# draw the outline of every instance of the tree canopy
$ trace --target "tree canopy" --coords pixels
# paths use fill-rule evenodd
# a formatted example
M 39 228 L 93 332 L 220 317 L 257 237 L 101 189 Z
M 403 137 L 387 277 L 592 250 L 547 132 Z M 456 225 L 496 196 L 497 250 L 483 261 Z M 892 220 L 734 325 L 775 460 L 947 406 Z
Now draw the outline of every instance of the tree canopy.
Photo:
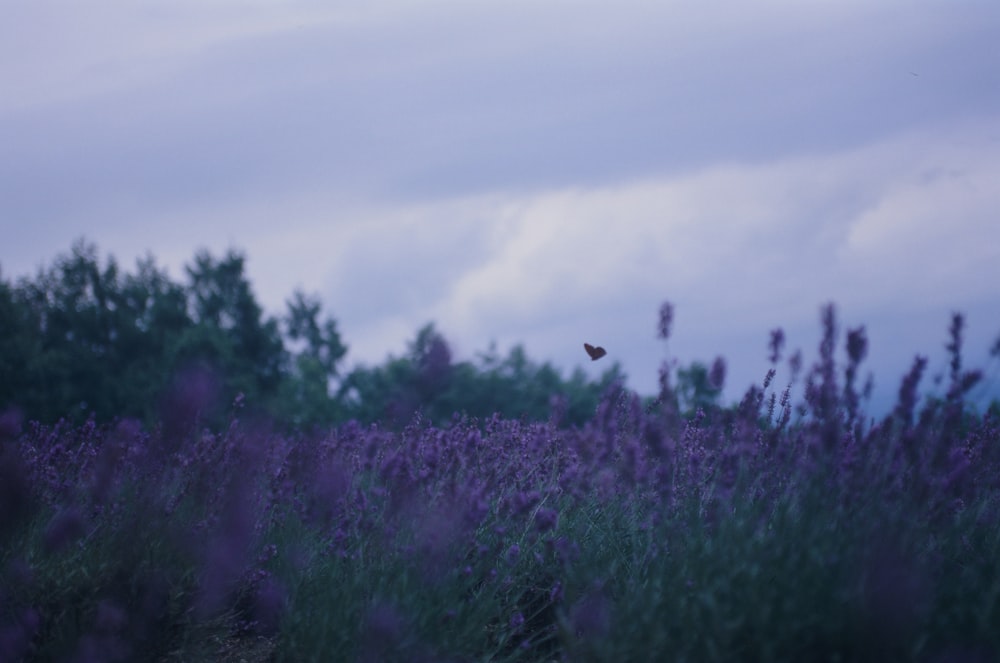
M 41 421 L 130 418 L 152 421 L 190 401 L 191 417 L 221 417 L 237 398 L 253 411 L 289 428 L 325 427 L 349 420 L 402 426 L 416 414 L 433 422 L 446 422 L 456 415 L 483 418 L 494 414 L 537 421 L 555 418 L 565 425 L 581 424 L 592 416 L 603 391 L 625 378 L 615 363 L 595 382 L 578 369 L 566 378 L 551 364 L 532 361 L 520 344 L 501 357 L 494 345 L 471 360 L 456 360 L 444 335 L 431 322 L 417 331 L 402 357 L 388 356 L 382 364 L 344 369 L 348 347 L 318 297 L 297 290 L 286 301 L 286 312 L 279 317 L 266 314 L 258 302 L 246 273 L 246 255 L 233 249 L 218 257 L 201 250 L 185 268 L 182 282 L 174 282 L 151 254 L 139 260 L 132 272 L 122 270 L 112 255 L 102 259 L 95 245 L 81 239 L 33 277 L 10 282 L 0 277 L 0 410 L 15 406 L 27 418 Z

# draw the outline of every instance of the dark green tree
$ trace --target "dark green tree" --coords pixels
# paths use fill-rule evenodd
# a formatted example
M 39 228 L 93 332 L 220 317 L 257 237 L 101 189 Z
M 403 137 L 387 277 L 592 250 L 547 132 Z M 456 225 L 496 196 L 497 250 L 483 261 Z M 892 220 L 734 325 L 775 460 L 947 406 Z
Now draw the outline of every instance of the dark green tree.
M 680 406 L 685 417 L 692 417 L 699 409 L 708 414 L 718 409 L 723 387 L 725 371 L 725 365 L 720 358 L 716 360 L 711 369 L 701 362 L 694 361 L 686 368 L 679 368 L 677 372 L 677 386 L 676 390 Z
M 446 339 L 430 324 L 420 329 L 403 357 L 390 357 L 381 366 L 357 368 L 346 377 L 342 392 L 349 415 L 364 422 L 380 421 L 396 425 L 404 425 L 416 414 L 436 423 L 445 423 L 457 414 L 482 419 L 498 414 L 505 417 L 537 421 L 548 420 L 557 409 L 560 423 L 567 425 L 580 425 L 593 416 L 602 394 L 611 383 L 624 380 L 619 364 L 613 364 L 597 382 L 590 382 L 579 368 L 566 381 L 550 363 L 538 364 L 530 360 L 522 345 L 514 346 L 506 357 L 501 357 L 493 346 L 474 361 L 454 362 Z
M 139 261 L 136 275 L 122 274 L 112 256 L 101 263 L 95 246 L 80 239 L 67 255 L 59 256 L 51 267 L 40 270 L 35 279 L 22 279 L 13 290 L 8 286 L 3 301 L 8 307 L 3 314 L 15 332 L 3 349 L 3 362 L 10 365 L 4 383 L 19 385 L 5 400 L 24 409 L 29 417 L 48 421 L 60 418 L 81 419 L 92 415 L 102 420 L 124 416 L 150 417 L 155 413 L 155 400 L 165 383 L 164 348 L 168 341 L 191 326 L 183 290 L 168 279 L 149 257 Z
M 44 401 L 44 395 L 38 388 L 38 358 L 41 348 L 37 331 L 38 326 L 30 311 L 23 301 L 20 291 L 7 282 L 0 273 L 0 339 L 0 411 L 13 406 L 30 411 L 38 408 Z
M 451 353 L 447 343 L 430 323 L 418 330 L 416 337 L 408 345 L 406 355 L 398 358 L 390 355 L 381 366 L 355 368 L 344 380 L 339 395 L 346 408 L 347 416 L 366 422 L 380 421 L 395 426 L 404 425 L 418 413 L 434 422 L 447 417 L 452 413 L 443 414 L 448 406 L 440 398 L 450 385 L 454 370 L 451 364 Z
M 231 250 L 219 260 L 204 251 L 197 252 L 193 264 L 185 268 L 188 279 L 188 305 L 195 325 L 176 338 L 169 350 L 173 371 L 184 371 L 195 365 L 218 373 L 223 383 L 221 398 L 228 402 L 241 392 L 247 403 L 266 410 L 277 398 L 287 366 L 287 357 L 277 319 L 265 317 L 253 294 L 251 286 L 245 272 L 245 256 L 237 251 Z
M 286 303 L 287 311 L 284 321 L 287 338 L 291 341 L 291 367 L 283 386 L 278 412 L 283 419 L 296 426 L 312 425 L 327 426 L 343 419 L 346 415 L 339 400 L 335 395 L 340 377 L 340 363 L 347 352 L 347 347 L 343 342 L 333 318 L 320 319 L 322 306 L 318 298 L 308 296 L 297 290 Z
M 121 413 L 123 386 L 116 381 L 126 359 L 119 350 L 120 337 L 132 331 L 124 324 L 118 268 L 116 262 L 110 258 L 101 266 L 94 246 L 79 240 L 68 255 L 60 256 L 52 267 L 41 271 L 34 281 L 25 280 L 20 283 L 16 297 L 22 307 L 22 321 L 27 319 L 38 339 L 26 373 L 31 384 L 21 400 L 32 415 L 50 419 L 62 416 L 78 419 L 93 415 L 99 418 L 108 418 Z
M 121 278 L 120 302 L 117 308 L 121 318 L 121 326 L 124 331 L 117 339 L 118 349 L 122 357 L 122 367 L 118 378 L 122 388 L 122 413 L 150 420 L 158 414 L 157 401 L 170 380 L 168 348 L 193 327 L 193 322 L 188 314 L 186 298 L 183 288 L 170 280 L 165 270 L 157 267 L 151 255 L 137 261 L 137 268 L 135 274 L 126 274 Z
M 416 380 L 416 369 L 410 358 L 389 356 L 382 365 L 370 367 L 360 366 L 351 371 L 345 378 L 338 392 L 338 401 L 344 406 L 347 417 L 366 423 L 380 422 L 390 426 L 400 426 L 406 424 L 417 411 L 420 405 L 412 388 Z
M 340 367 L 347 351 L 334 319 L 323 315 L 320 300 L 296 291 L 287 302 L 287 314 L 280 320 L 264 315 L 247 276 L 245 255 L 233 250 L 218 258 L 202 250 L 185 269 L 186 283 L 174 283 L 149 255 L 139 260 L 133 273 L 122 272 L 113 257 L 100 260 L 96 247 L 81 239 L 33 279 L 23 278 L 14 286 L 0 277 L 0 408 L 19 407 L 27 418 L 40 420 L 139 417 L 149 423 L 170 420 L 171 434 L 196 423 L 220 423 L 239 393 L 248 407 L 293 427 L 329 426 L 349 419 L 403 426 L 417 414 L 437 423 L 446 423 L 456 413 L 482 419 L 494 414 L 533 421 L 555 417 L 565 425 L 578 425 L 592 417 L 603 391 L 614 382 L 624 380 L 616 363 L 595 382 L 578 368 L 567 380 L 550 364 L 533 362 L 519 345 L 502 358 L 494 347 L 470 361 L 456 361 L 444 336 L 430 323 L 419 330 L 402 357 L 389 357 L 382 365 L 357 368 L 345 375 Z M 693 394 L 703 393 L 698 376 L 692 373 Z
M 172 387 L 176 375 L 194 366 L 208 367 L 222 376 L 225 398 L 244 391 L 249 402 L 266 409 L 284 378 L 286 355 L 276 320 L 264 318 L 245 276 L 243 256 L 232 251 L 219 261 L 202 251 L 188 269 L 189 288 L 171 281 L 150 256 L 138 261 L 135 274 L 123 274 L 113 256 L 101 261 L 94 245 L 79 239 L 67 255 L 58 256 L 51 267 L 41 269 L 34 279 L 22 278 L 15 287 L 5 282 L 0 289 L 0 318 L 5 330 L 0 346 L 0 369 L 4 370 L 0 406 L 13 405 L 22 409 L 28 418 L 51 421 L 65 416 L 76 421 L 93 415 L 100 421 L 129 415 L 150 420 L 159 415 L 161 397 Z

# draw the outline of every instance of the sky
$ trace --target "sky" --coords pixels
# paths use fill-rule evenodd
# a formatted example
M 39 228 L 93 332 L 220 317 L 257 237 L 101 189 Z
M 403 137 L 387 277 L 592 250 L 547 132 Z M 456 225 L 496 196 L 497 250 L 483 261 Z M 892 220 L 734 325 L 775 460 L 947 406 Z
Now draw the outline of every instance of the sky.
M 497 1 L 98 0 L 5 0 L 0 35 L 0 272 L 8 280 L 32 275 L 84 237 L 127 269 L 148 252 L 178 280 L 197 250 L 242 250 L 257 297 L 276 316 L 295 289 L 318 295 L 349 345 L 348 365 L 372 365 L 404 352 L 420 327 L 434 321 L 459 360 L 522 343 L 530 358 L 596 376 L 617 360 L 638 392 L 655 392 L 659 363 L 728 360 L 727 399 L 734 399 L 765 374 L 769 330 L 779 327 L 810 364 L 816 357 L 821 306 L 836 303 L 841 332 L 860 325 L 867 329 L 877 402 L 889 403 L 917 352 L 931 356 L 930 373 L 946 370 L 945 344 L 952 311 L 967 316 L 965 363 L 985 368 L 991 377 L 978 394 L 1000 394 L 1000 368 L 987 352 L 1000 330 L 1000 6 L 995 0 L 852 1 Z M 657 310 L 664 300 L 675 305 L 674 331 L 666 343 L 656 338 Z M 609 357 L 591 363 L 581 347 L 584 341 L 607 347 Z

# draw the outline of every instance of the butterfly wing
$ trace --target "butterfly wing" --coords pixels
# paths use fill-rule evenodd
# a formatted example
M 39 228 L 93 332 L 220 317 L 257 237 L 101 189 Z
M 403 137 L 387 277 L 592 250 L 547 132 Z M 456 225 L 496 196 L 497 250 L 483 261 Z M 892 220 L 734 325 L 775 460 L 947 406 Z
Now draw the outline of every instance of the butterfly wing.
M 593 361 L 595 361 L 600 358 L 606 355 L 606 350 L 602 347 L 598 346 L 598 347 L 593 346 L 587 343 L 584 343 L 584 348 L 587 353 Z

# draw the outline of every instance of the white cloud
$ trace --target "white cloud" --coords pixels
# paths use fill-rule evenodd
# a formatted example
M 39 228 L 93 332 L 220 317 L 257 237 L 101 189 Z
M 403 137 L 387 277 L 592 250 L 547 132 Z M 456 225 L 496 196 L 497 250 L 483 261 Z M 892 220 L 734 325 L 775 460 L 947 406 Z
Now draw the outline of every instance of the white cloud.
M 647 387 L 655 375 L 650 353 L 660 352 L 651 337 L 657 304 L 667 298 L 678 304 L 678 330 L 687 330 L 681 344 L 698 356 L 746 352 L 746 338 L 752 338 L 763 358 L 767 330 L 777 325 L 814 329 L 819 305 L 834 300 L 848 320 L 865 321 L 865 316 L 939 315 L 942 330 L 948 321 L 940 311 L 977 305 L 1000 279 L 1000 224 L 990 222 L 1000 194 L 988 186 L 1000 162 L 1000 146 L 976 139 L 1000 126 L 997 121 L 969 125 L 959 130 L 913 133 L 838 154 L 783 160 L 768 164 L 731 164 L 680 177 L 664 176 L 607 188 L 565 189 L 525 196 L 471 198 L 424 207 L 417 220 L 405 209 L 382 208 L 380 221 L 364 220 L 349 246 L 360 247 L 360 255 L 377 256 L 387 228 L 400 237 L 390 255 L 406 264 L 401 290 L 422 271 L 439 272 L 443 263 L 456 267 L 401 308 L 412 313 L 409 327 L 389 312 L 352 323 L 365 338 L 370 324 L 381 346 L 400 348 L 421 321 L 433 320 L 468 351 L 485 348 L 490 340 L 527 342 L 531 351 L 571 365 L 580 361 L 577 343 L 596 333 L 618 348 L 637 348 L 635 355 L 617 354 L 636 375 L 641 361 Z M 363 264 L 351 260 L 338 293 L 370 280 Z M 465 243 L 448 239 L 464 228 L 477 238 L 469 248 L 477 258 L 457 267 Z M 962 139 L 977 147 L 955 151 L 951 146 Z M 929 172 L 950 173 L 926 185 Z M 921 331 L 937 343 L 939 328 Z M 378 288 L 362 295 L 379 300 Z M 364 355 L 376 349 L 364 342 Z M 905 231 L 906 242 L 892 238 Z M 374 270 L 386 268 L 375 258 Z M 920 159 L 905 157 L 919 150 Z
M 936 317 L 943 308 L 995 302 L 998 277 L 1000 90 L 995 84 L 997 24 L 994 4 L 914 6 L 910 3 L 775 3 L 713 8 L 694 2 L 644 3 L 370 3 L 360 10 L 329 2 L 102 2 L 76 6 L 44 0 L 6 10 L 0 36 L 0 214 L 14 226 L 5 235 L 3 275 L 26 273 L 83 233 L 126 262 L 149 249 L 176 274 L 197 248 L 245 248 L 257 293 L 274 313 L 295 287 L 322 292 L 357 360 L 378 361 L 431 319 L 468 355 L 490 343 L 525 341 L 531 353 L 569 367 L 582 361 L 581 341 L 603 342 L 648 391 L 661 350 L 653 337 L 657 304 L 668 298 L 678 305 L 677 331 L 670 348 L 691 358 L 762 356 L 767 330 L 776 325 L 814 327 L 818 305 L 832 298 L 852 320 L 875 314 L 904 332 L 911 316 Z M 759 373 L 757 365 L 737 370 L 739 384 Z M 995 313 L 985 312 L 982 325 L 1000 328 Z
M 966 299 L 996 295 L 996 285 L 1000 272 L 1000 220 L 995 182 L 1000 181 L 1000 140 L 986 140 L 957 149 L 946 144 L 940 152 L 919 155 L 894 180 L 888 183 L 878 203 L 854 220 L 842 251 L 843 260 L 867 273 L 872 286 L 866 293 L 869 298 L 885 299 L 895 294 L 920 293 L 924 299 L 937 302 L 960 298 Z M 990 129 L 988 125 L 981 128 L 987 136 Z

